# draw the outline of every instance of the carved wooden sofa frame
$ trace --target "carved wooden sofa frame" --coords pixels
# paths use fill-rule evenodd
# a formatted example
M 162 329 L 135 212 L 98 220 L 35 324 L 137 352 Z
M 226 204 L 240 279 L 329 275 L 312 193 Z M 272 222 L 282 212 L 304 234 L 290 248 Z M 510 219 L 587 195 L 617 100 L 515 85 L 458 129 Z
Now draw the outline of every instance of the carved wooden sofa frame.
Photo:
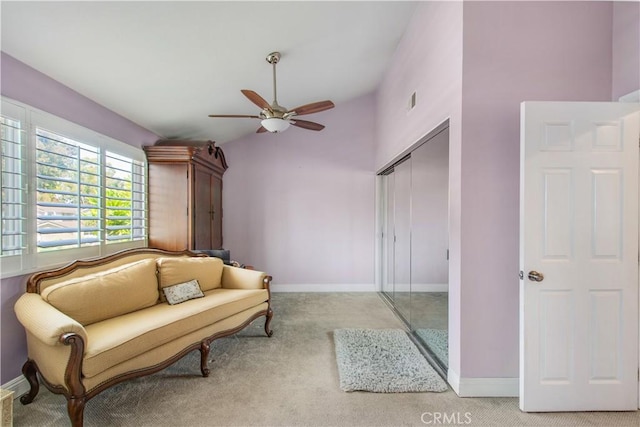
M 20 402 L 25 405 L 31 403 L 39 392 L 39 379 L 51 392 L 64 395 L 67 401 L 67 410 L 72 426 L 79 427 L 83 426 L 83 416 L 85 404 L 93 397 L 115 385 L 128 380 L 153 374 L 162 370 L 173 364 L 194 350 L 200 351 L 200 370 L 203 377 L 209 377 L 208 358 L 211 344 L 214 340 L 234 334 L 242 330 L 259 317 L 265 316 L 264 330 L 267 336 L 271 337 L 273 333 L 270 326 L 273 315 L 271 304 L 270 284 L 272 276 L 264 276 L 263 284 L 268 293 L 267 308 L 256 313 L 234 328 L 221 331 L 191 344 L 185 347 L 171 357 L 155 365 L 123 373 L 114 377 L 87 391 L 82 381 L 82 368 L 85 343 L 81 335 L 74 333 L 66 333 L 59 336 L 60 343 L 71 348 L 69 360 L 65 370 L 64 377 L 65 387 L 52 384 L 42 375 L 36 362 L 29 357 L 23 366 L 22 372 L 30 385 L 30 390 L 20 398 Z M 113 262 L 132 255 L 208 257 L 206 254 L 187 251 L 168 251 L 156 249 L 143 248 L 122 251 L 108 256 L 86 260 L 77 260 L 62 268 L 33 274 L 28 280 L 26 288 L 26 293 L 40 293 L 40 283 L 44 280 L 56 277 L 62 277 L 86 268 Z

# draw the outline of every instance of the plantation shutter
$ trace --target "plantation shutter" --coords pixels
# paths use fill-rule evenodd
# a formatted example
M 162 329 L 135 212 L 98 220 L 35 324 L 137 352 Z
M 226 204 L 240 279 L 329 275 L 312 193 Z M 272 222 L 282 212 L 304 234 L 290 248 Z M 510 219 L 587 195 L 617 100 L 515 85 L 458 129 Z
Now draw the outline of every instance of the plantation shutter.
M 107 243 L 145 239 L 146 220 L 145 207 L 145 186 L 144 163 L 107 151 L 106 156 L 106 181 L 105 185 L 106 195 L 106 237 Z
M 21 120 L 3 114 L 0 118 L 1 139 L 2 141 L 1 150 L 1 208 L 0 213 L 1 233 L 0 256 L 21 255 L 25 248 L 26 224 L 25 212 L 26 208 L 26 176 L 25 145 L 23 139 L 23 124 Z
M 100 149 L 36 127 L 37 225 L 37 241 L 38 251 L 86 246 L 99 244 L 101 239 L 101 210 Z

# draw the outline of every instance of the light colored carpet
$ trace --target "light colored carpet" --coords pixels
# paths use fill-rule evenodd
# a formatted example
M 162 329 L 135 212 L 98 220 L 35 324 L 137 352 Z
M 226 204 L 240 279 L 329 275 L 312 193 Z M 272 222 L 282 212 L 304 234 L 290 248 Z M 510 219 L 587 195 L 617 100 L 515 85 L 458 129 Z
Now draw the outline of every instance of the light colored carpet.
M 399 329 L 358 329 L 348 328 L 335 330 L 333 334 L 341 389 L 348 392 L 353 391 L 364 391 L 386 393 L 409 392 L 442 392 L 448 389 L 447 385 L 426 360 L 404 331 Z
M 418 329 L 415 331 L 419 338 L 421 338 L 425 344 L 433 353 L 440 362 L 446 367 L 448 367 L 448 330 L 430 329 L 426 329 Z
M 639 426 L 640 420 L 639 412 L 529 414 L 520 412 L 517 398 L 460 398 L 451 390 L 441 393 L 346 393 L 340 390 L 332 334 L 336 328 L 404 328 L 377 293 L 274 293 L 273 300 L 275 314 L 272 324 L 274 335 L 268 339 L 264 334 L 261 320 L 234 336 L 214 341 L 211 352 L 211 375 L 207 378 L 200 377 L 197 351 L 165 370 L 151 376 L 126 382 L 103 393 L 88 402 L 85 411 L 85 426 L 113 427 L 181 426 L 411 426 L 435 425 L 436 416 L 460 414 L 460 421 L 466 421 L 465 414 L 470 413 L 470 426 L 571 426 L 576 427 Z M 23 406 L 17 399 L 14 404 L 14 427 L 69 426 L 65 399 L 42 388 L 32 405 Z

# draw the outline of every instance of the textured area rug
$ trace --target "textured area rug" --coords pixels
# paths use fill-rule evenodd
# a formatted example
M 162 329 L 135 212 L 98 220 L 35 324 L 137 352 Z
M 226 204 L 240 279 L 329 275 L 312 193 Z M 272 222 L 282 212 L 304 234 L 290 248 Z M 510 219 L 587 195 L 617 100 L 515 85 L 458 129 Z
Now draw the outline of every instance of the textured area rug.
M 417 329 L 416 333 L 432 351 L 436 357 L 444 366 L 448 367 L 448 330 L 430 329 Z
M 447 390 L 448 386 L 429 364 L 404 331 L 397 329 L 336 329 L 334 333 L 335 348 L 340 382 L 340 388 L 344 391 L 366 391 L 384 393 L 411 392 L 442 392 Z

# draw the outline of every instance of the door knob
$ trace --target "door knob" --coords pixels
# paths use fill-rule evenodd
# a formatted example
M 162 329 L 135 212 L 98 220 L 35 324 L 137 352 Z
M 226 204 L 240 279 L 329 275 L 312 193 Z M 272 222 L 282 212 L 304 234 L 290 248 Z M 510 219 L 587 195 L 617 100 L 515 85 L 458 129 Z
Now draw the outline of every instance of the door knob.
M 536 271 L 530 271 L 528 274 L 528 279 L 532 281 L 539 282 L 543 281 L 544 280 L 544 276 L 543 274 Z

